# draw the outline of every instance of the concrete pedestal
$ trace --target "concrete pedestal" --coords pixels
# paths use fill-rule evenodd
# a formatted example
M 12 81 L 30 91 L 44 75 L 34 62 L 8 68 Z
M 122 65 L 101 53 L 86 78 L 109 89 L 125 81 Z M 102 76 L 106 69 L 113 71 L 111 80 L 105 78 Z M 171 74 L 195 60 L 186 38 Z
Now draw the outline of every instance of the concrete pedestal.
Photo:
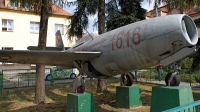
M 116 107 L 119 108 L 132 108 L 137 107 L 142 105 L 141 95 L 140 94 L 140 90 L 139 86 L 120 86 L 116 88 Z
M 84 92 L 86 93 L 68 93 L 67 98 L 67 112 L 95 112 L 95 110 L 94 99 L 93 94 L 88 93 Z
M 159 112 L 172 108 L 183 105 L 189 103 L 194 102 L 193 96 L 192 93 L 191 87 L 187 86 L 167 87 L 169 86 L 156 86 L 152 88 L 152 93 L 151 104 L 151 108 L 150 112 Z

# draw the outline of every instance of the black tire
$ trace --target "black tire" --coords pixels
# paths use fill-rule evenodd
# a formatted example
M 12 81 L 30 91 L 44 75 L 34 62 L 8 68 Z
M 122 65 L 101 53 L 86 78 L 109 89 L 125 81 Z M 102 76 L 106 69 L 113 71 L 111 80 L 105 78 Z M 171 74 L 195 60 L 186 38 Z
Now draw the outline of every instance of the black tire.
M 123 79 L 122 79 L 125 86 L 131 86 L 133 83 L 133 75 L 130 71 L 129 73 L 127 73 L 125 77 L 126 77 L 126 81 L 124 78 L 123 76 Z
M 74 74 L 73 72 L 70 76 L 70 79 L 74 79 L 76 76 L 75 72 Z
M 175 75 L 170 83 L 170 86 L 179 86 L 180 82 L 180 76 L 179 75 Z M 165 80 L 166 85 L 169 86 L 168 83 L 169 78 L 171 77 L 172 73 L 170 73 L 166 75 Z
M 46 77 L 46 80 L 49 81 L 52 79 L 51 75 L 49 73 Z

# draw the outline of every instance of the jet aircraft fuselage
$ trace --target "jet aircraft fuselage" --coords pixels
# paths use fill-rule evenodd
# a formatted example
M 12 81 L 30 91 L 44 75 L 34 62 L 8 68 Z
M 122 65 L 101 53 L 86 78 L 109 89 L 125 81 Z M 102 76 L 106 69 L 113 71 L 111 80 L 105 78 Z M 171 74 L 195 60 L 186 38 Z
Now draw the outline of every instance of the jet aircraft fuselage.
M 197 43 L 198 37 L 197 30 L 195 25 L 191 18 L 185 15 L 172 15 L 166 16 L 141 21 L 127 25 L 101 35 L 93 34 L 87 35 L 82 38 L 75 46 L 70 48 L 68 51 L 88 51 L 92 52 L 96 51 L 100 51 L 101 55 L 95 58 L 90 61 L 91 65 L 87 65 L 87 67 L 92 66 L 98 71 L 102 74 L 109 76 L 126 73 L 136 69 L 140 69 L 150 67 L 155 65 L 158 63 L 163 61 L 162 65 L 167 65 L 171 63 L 188 55 L 195 50 L 190 48 Z M 175 54 L 176 60 L 168 59 Z M 93 71 L 87 72 L 87 70 L 85 70 L 88 74 Z M 186 52 L 183 55 L 182 52 Z

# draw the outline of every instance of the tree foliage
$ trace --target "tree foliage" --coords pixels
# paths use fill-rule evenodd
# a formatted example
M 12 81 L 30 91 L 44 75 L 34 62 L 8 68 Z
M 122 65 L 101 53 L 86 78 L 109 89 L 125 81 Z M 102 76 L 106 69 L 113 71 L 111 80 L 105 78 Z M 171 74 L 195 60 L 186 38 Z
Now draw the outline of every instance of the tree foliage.
M 200 18 L 196 19 L 194 21 L 197 27 L 200 28 Z
M 77 0 L 73 2 L 69 2 L 67 3 L 69 6 L 74 5 L 76 6 L 74 14 L 71 18 L 71 22 L 69 26 L 68 25 L 68 29 L 69 29 L 67 33 L 68 33 L 68 37 L 70 38 L 76 36 L 79 38 L 81 38 L 84 32 L 84 30 L 88 28 L 88 17 L 89 15 L 93 15 L 96 14 L 98 5 L 98 0 Z
M 144 0 L 131 0 L 127 1 L 121 0 L 111 0 L 107 3 L 106 7 L 107 17 L 106 21 L 106 25 L 107 31 L 109 31 L 122 26 L 138 21 L 146 19 L 145 18 L 146 10 L 141 7 L 141 2 Z
M 76 5 L 76 10 L 75 8 L 74 16 L 70 19 L 72 20 L 70 26 L 69 24 L 69 29 L 68 31 L 69 37 L 78 36 L 76 37 L 81 37 L 84 31 L 84 29 L 87 29 L 88 27 L 88 16 L 91 15 L 98 13 L 98 22 L 97 20 L 98 26 L 99 34 L 103 33 L 105 31 L 100 27 L 106 27 L 106 30 L 109 31 L 122 26 L 141 20 L 145 19 L 146 10 L 142 8 L 141 7 L 141 2 L 144 0 L 130 0 L 126 1 L 120 0 L 108 0 L 105 2 L 105 0 L 83 0 L 85 1 L 79 0 L 74 1 L 76 2 L 69 2 L 68 4 L 72 5 Z M 107 17 L 102 17 L 105 15 Z M 101 8 L 104 7 L 104 9 Z M 102 11 L 106 10 L 105 11 L 105 12 Z M 102 6 L 99 5 L 101 4 Z M 103 22 L 105 21 L 106 23 Z

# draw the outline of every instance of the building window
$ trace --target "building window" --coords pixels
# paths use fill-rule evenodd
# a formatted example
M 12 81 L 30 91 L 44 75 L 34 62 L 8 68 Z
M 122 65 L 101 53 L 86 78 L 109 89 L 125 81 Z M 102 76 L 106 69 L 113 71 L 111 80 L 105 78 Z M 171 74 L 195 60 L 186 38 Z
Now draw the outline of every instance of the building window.
M 10 20 L 2 19 L 2 31 L 13 31 L 13 20 Z
M 33 33 L 39 33 L 39 22 L 30 22 L 30 32 Z
M 14 2 L 10 0 L 10 6 L 13 7 L 18 7 L 18 4 L 15 0 Z
M 2 47 L 2 50 L 13 50 L 13 47 Z
M 24 3 L 22 10 L 25 11 L 29 11 L 29 3 Z
M 24 6 L 24 8 L 29 9 L 29 3 L 25 3 Z
M 63 34 L 63 25 L 61 24 L 55 24 L 55 35 L 57 31 L 60 30 L 61 34 Z
M 5 0 L 0 0 L 0 7 L 5 7 Z

